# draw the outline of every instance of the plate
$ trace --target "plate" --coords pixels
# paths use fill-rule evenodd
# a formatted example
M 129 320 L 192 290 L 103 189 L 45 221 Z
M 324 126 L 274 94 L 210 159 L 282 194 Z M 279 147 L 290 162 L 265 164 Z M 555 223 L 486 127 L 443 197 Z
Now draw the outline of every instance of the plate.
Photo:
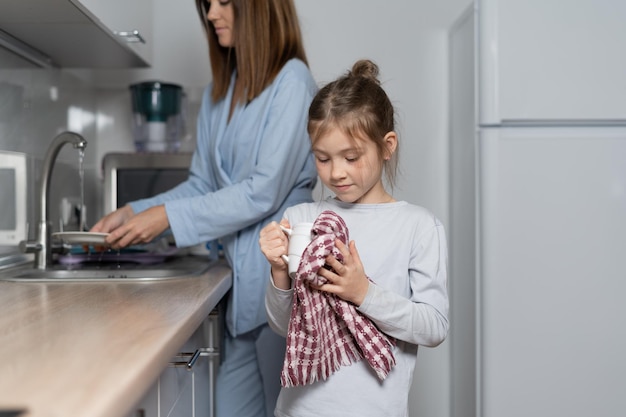
M 86 232 L 79 232 L 57 232 L 52 234 L 52 238 L 57 238 L 68 244 L 90 244 L 105 245 L 105 239 L 110 234 L 106 233 Z

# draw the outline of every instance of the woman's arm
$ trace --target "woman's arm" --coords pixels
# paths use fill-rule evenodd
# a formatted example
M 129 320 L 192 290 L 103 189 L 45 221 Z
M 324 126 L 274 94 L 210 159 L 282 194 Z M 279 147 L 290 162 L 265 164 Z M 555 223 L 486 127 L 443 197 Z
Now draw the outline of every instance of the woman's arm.
M 203 113 L 198 124 L 198 147 L 193 159 L 190 180 L 168 193 L 165 206 L 170 226 L 178 245 L 185 246 L 214 239 L 241 230 L 262 220 L 279 209 L 287 197 L 302 179 L 302 172 L 310 156 L 310 143 L 306 129 L 306 113 L 314 93 L 309 82 L 308 68 L 305 72 L 287 71 L 263 94 L 271 94 L 270 98 L 265 96 L 254 105 L 246 106 L 245 120 L 239 122 L 245 126 L 236 132 L 236 139 L 242 138 L 243 146 L 232 156 L 219 155 L 218 144 L 211 142 L 210 117 Z M 312 167 L 310 172 L 306 174 L 306 181 L 312 182 L 315 175 Z M 208 176 L 205 172 L 210 172 L 211 182 L 203 180 Z M 228 129 L 238 128 L 229 124 Z M 229 162 L 232 166 L 223 166 Z M 261 107 L 258 103 L 267 104 Z

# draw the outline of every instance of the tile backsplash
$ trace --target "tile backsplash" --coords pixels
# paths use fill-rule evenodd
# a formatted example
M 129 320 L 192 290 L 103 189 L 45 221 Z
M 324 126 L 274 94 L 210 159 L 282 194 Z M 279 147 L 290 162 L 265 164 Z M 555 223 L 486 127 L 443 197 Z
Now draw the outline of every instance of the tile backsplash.
M 26 153 L 35 161 L 42 161 L 50 143 L 57 134 L 68 130 L 81 134 L 88 142 L 84 160 L 85 176 L 84 185 L 85 203 L 87 207 L 87 226 L 91 225 L 104 214 L 103 207 L 101 165 L 102 157 L 109 152 L 133 152 L 130 97 L 127 85 L 118 88 L 98 89 L 90 82 L 90 70 L 45 69 L 36 67 L 11 52 L 0 48 L 0 150 Z M 60 150 L 50 183 L 52 198 L 48 205 L 54 232 L 59 229 L 61 199 L 80 200 L 79 154 L 73 147 L 66 145 Z M 186 123 L 189 138 L 182 144 L 181 150 L 192 151 L 195 146 L 195 122 L 201 91 L 193 91 L 187 107 L 188 117 Z M 29 178 L 30 183 L 37 181 L 41 170 L 36 168 L 35 178 Z M 34 227 L 30 226 L 29 236 L 34 236 Z M 29 225 L 36 224 L 34 219 L 29 219 Z
M 81 134 L 89 142 L 85 154 L 85 205 L 95 207 L 98 187 L 93 172 L 96 164 L 95 155 L 95 94 L 94 90 L 64 71 L 56 69 L 44 69 L 28 67 L 5 52 L 0 52 L 0 149 L 24 153 L 30 156 L 37 168 L 32 173 L 35 178 L 28 178 L 29 185 L 39 181 L 40 165 L 51 141 L 59 133 L 69 130 Z M 81 192 L 78 172 L 79 152 L 71 146 L 64 146 L 59 153 L 50 182 L 51 198 L 49 205 L 54 230 L 58 230 L 59 207 L 62 197 L 80 198 Z M 30 218 L 29 223 L 29 235 L 34 236 L 35 219 Z M 32 195 L 38 196 L 37 190 L 29 190 Z

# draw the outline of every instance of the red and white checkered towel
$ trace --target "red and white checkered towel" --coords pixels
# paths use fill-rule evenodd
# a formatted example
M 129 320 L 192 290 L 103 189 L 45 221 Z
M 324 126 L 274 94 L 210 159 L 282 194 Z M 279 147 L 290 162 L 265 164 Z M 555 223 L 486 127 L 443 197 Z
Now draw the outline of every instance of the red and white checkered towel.
M 322 284 L 326 282 L 325 278 L 317 275 L 317 271 L 324 266 L 326 257 L 331 254 L 342 263 L 344 257 L 335 246 L 335 239 L 338 238 L 347 245 L 349 241 L 347 228 L 342 218 L 332 211 L 323 211 L 315 221 L 312 229 L 313 239 L 304 252 L 294 282 L 294 299 L 288 331 L 286 355 L 281 376 L 281 385 L 286 387 L 310 384 L 320 379 L 326 379 L 341 366 L 351 364 L 365 358 L 381 380 L 385 378 L 396 362 L 392 350 L 394 341 L 376 328 L 372 321 L 357 311 L 354 305 L 332 294 L 312 289 L 307 283 Z

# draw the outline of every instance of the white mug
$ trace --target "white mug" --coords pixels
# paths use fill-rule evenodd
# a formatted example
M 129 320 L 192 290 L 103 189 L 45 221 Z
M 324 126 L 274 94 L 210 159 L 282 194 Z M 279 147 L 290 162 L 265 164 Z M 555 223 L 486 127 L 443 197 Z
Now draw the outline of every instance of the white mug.
M 306 248 L 312 240 L 312 233 L 313 223 L 302 222 L 304 223 L 297 223 L 290 229 L 280 226 L 282 230 L 286 233 L 289 238 L 288 255 L 282 255 L 282 257 L 288 265 L 289 276 L 293 279 L 294 278 L 300 262 L 302 255 Z

